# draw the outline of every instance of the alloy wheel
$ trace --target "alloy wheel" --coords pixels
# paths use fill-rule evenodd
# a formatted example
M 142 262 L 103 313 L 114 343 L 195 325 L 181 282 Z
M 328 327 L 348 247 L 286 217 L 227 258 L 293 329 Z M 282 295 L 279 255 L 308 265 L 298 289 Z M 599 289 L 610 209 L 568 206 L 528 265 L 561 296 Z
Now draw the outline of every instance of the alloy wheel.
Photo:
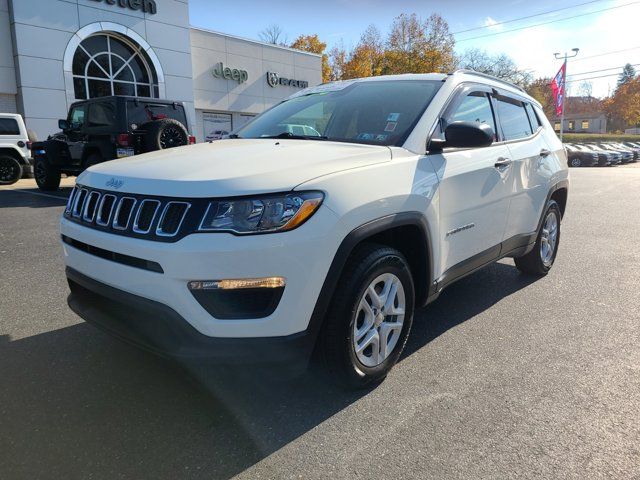
M 160 136 L 160 144 L 163 149 L 171 148 L 177 146 L 184 145 L 183 134 L 178 128 L 171 126 L 165 128 L 162 132 Z
M 398 277 L 390 273 L 385 273 L 374 279 L 366 289 L 357 308 L 353 325 L 353 346 L 357 359 L 364 365 L 368 367 L 376 367 L 385 361 L 397 346 L 402 329 L 405 316 L 406 303 L 404 286 Z
M 551 211 L 546 216 L 541 235 L 540 250 L 541 259 L 544 265 L 548 267 L 552 264 L 557 244 L 558 232 L 558 219 L 555 212 Z

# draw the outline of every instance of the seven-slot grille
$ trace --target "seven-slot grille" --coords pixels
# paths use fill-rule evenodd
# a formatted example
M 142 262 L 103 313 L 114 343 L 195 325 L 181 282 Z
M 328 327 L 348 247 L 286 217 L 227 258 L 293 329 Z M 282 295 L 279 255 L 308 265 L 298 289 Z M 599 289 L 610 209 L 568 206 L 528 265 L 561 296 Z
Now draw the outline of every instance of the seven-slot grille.
M 161 198 L 143 198 L 124 193 L 105 192 L 78 185 L 73 190 L 68 200 L 65 212 L 66 217 L 84 225 L 120 234 L 137 236 L 168 241 L 181 233 L 181 228 L 191 206 L 191 202 Z

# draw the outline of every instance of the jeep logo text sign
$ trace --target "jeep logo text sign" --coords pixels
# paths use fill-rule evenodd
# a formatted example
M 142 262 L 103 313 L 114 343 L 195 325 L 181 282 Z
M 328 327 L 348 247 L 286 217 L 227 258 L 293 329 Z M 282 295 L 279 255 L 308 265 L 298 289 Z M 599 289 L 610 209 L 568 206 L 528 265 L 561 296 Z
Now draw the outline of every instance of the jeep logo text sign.
M 273 72 L 267 72 L 267 81 L 268 85 L 274 88 L 279 85 L 284 86 L 289 86 L 303 89 L 308 87 L 308 83 L 307 81 L 291 79 L 280 77 L 277 73 Z
M 213 76 L 217 78 L 222 78 L 230 80 L 236 80 L 239 84 L 247 81 L 248 77 L 248 72 L 245 70 L 236 69 L 232 69 L 228 67 L 224 67 L 222 61 L 214 67 L 213 72 Z
M 111 177 L 105 184 L 106 187 L 117 189 L 121 187 L 124 183 L 124 181 L 120 179 L 118 179 Z
M 128 8 L 135 11 L 140 10 L 146 13 L 153 14 L 157 14 L 157 5 L 155 0 L 92 0 L 98 2 L 103 2 L 110 5 L 117 5 L 123 8 Z

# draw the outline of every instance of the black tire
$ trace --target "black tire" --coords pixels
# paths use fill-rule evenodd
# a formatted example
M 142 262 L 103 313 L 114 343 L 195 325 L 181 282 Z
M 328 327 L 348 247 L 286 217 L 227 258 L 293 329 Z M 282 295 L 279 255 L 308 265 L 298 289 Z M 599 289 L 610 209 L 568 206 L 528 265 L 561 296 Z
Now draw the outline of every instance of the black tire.
M 318 351 L 331 378 L 342 386 L 350 388 L 363 388 L 382 381 L 398 360 L 404 348 L 412 325 L 415 296 L 413 279 L 407 261 L 400 252 L 392 248 L 375 244 L 365 244 L 358 248 L 350 258 L 338 283 L 318 339 Z M 370 284 L 384 273 L 391 273 L 400 281 L 404 290 L 405 302 L 405 312 L 403 325 L 394 348 L 382 363 L 371 367 L 364 365 L 357 357 L 353 343 L 354 323 L 358 321 L 357 315 L 360 302 Z
M 2 155 L 0 158 L 0 185 L 10 185 L 16 183 L 22 176 L 22 167 L 16 158 L 8 155 Z
M 146 151 L 154 151 L 181 146 L 188 145 L 189 139 L 188 133 L 186 129 L 179 121 L 172 119 L 163 119 L 147 123 L 144 127 L 147 131 L 144 138 L 145 147 Z
M 582 162 L 580 158 L 579 157 L 575 157 L 571 159 L 570 158 L 569 165 L 571 167 L 580 167 L 582 166 Z
M 561 230 L 561 211 L 556 201 L 550 200 L 546 207 L 541 226 L 538 233 L 534 247 L 528 254 L 514 259 L 516 267 L 523 273 L 539 276 L 546 275 L 554 264 L 560 244 Z M 543 240 L 543 233 L 545 229 L 546 220 L 549 215 L 555 215 L 557 223 L 557 230 L 555 244 L 551 257 L 546 263 L 543 259 L 541 247 Z
M 41 157 L 36 157 L 34 164 L 34 177 L 40 190 L 47 191 L 54 191 L 58 189 L 61 181 L 61 173 L 45 159 Z
M 97 153 L 90 153 L 85 159 L 83 163 L 83 169 L 86 169 L 92 166 L 100 163 L 104 161 L 101 155 Z

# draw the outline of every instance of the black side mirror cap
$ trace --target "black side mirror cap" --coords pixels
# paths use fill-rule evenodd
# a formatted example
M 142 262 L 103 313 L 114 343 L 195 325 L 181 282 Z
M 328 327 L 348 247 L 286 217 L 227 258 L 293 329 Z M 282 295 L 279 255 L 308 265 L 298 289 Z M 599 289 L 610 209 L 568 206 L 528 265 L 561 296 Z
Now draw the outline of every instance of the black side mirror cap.
M 65 119 L 61 119 L 59 120 L 58 121 L 58 128 L 59 128 L 64 131 L 69 130 L 70 126 L 68 121 Z
M 490 146 L 493 142 L 495 137 L 495 133 L 491 127 L 486 123 L 472 122 L 464 122 L 460 121 L 449 124 L 445 129 L 446 147 L 463 148 L 477 148 Z

